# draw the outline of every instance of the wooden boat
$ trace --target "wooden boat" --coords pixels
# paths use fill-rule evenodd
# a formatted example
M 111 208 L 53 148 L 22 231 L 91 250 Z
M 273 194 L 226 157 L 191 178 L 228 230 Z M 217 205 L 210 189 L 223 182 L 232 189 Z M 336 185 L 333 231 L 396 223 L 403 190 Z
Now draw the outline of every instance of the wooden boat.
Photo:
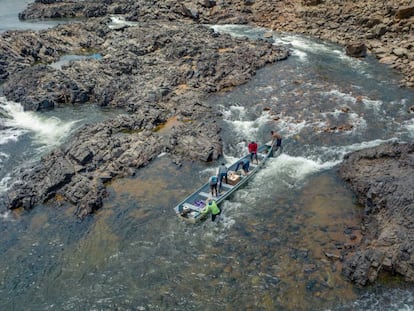
M 205 203 L 207 199 L 211 198 L 216 201 L 217 205 L 221 203 L 249 180 L 264 164 L 268 158 L 273 157 L 274 152 L 279 155 L 281 151 L 281 148 L 274 147 L 271 142 L 258 147 L 258 164 L 254 163 L 250 163 L 249 171 L 246 175 L 242 172 L 236 172 L 237 164 L 244 159 L 248 159 L 250 162 L 250 153 L 244 156 L 228 167 L 228 183 L 225 183 L 225 179 L 223 178 L 221 193 L 219 193 L 217 197 L 211 195 L 209 182 L 207 182 L 186 198 L 175 206 L 174 209 L 177 215 L 184 220 L 194 223 L 204 219 L 207 215 L 200 212 L 205 207 Z

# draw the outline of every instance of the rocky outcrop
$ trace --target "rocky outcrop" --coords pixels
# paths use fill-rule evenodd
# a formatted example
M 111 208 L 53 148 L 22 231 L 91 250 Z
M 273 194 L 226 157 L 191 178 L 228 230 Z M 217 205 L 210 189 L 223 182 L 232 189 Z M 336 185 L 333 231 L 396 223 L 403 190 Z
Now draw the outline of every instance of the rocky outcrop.
M 365 57 L 367 54 L 367 50 L 365 44 L 360 42 L 351 42 L 346 45 L 346 49 L 345 50 L 347 55 L 354 57 Z
M 240 24 L 253 23 L 279 31 L 284 31 L 307 34 L 345 46 L 352 42 L 360 42 L 366 46 L 368 52 L 376 56 L 379 61 L 399 70 L 404 76 L 402 84 L 414 88 L 414 49 L 413 42 L 414 22 L 413 5 L 411 0 L 379 1 L 373 0 L 362 2 L 336 0 L 332 1 L 321 1 L 317 0 L 273 1 L 262 0 L 248 1 L 243 0 L 233 1 L 162 1 L 150 4 L 144 1 L 130 1 L 126 0 L 110 1 L 93 1 L 83 2 L 63 1 L 37 1 L 29 6 L 20 16 L 25 19 L 63 17 L 79 17 L 102 16 L 109 14 L 125 14 L 128 20 L 142 22 L 156 19 L 175 20 L 187 19 L 200 23 L 229 23 Z M 361 58 L 361 53 L 356 56 Z
M 346 277 L 357 284 L 364 285 L 375 281 L 380 273 L 385 272 L 402 275 L 406 281 L 414 282 L 414 244 L 412 243 L 414 234 L 414 193 L 412 189 L 414 182 L 414 144 L 407 144 L 390 143 L 379 146 L 355 152 L 346 157 L 339 170 L 340 176 L 346 180 L 356 194 L 359 202 L 364 208 L 363 226 L 364 232 L 364 238 L 360 247 L 356 252 L 348 254 L 345 260 L 343 272 Z
M 412 12 L 414 8 L 412 0 L 386 1 L 366 1 L 362 2 L 335 0 L 331 1 L 298 1 L 278 1 L 274 6 L 268 1 L 256 1 L 254 8 L 254 20 L 257 24 L 272 28 L 278 31 L 286 31 L 307 34 L 345 46 L 352 42 L 361 42 L 367 47 L 367 51 L 373 55 L 380 61 L 398 70 L 403 74 L 402 85 L 414 88 L 414 18 Z
M 25 66 L 10 66 L 12 74 L 3 86 L 5 95 L 10 99 L 22 103 L 26 109 L 35 110 L 43 107 L 37 103 L 46 99 L 53 104 L 76 104 L 93 101 L 102 106 L 114 106 L 124 108 L 131 112 L 147 103 L 154 103 L 172 98 L 178 89 L 186 85 L 188 91 L 195 90 L 206 94 L 242 84 L 249 80 L 255 69 L 281 58 L 287 57 L 287 49 L 275 47 L 265 42 L 258 42 L 252 46 L 247 40 L 232 39 L 227 35 L 219 35 L 203 26 L 194 26 L 189 30 L 177 23 L 143 23 L 138 27 L 131 27 L 119 32 L 112 31 L 103 22 L 92 22 L 91 29 L 95 28 L 97 32 L 77 30 L 78 25 L 63 25 L 49 31 L 49 41 L 45 38 L 38 45 L 57 52 L 52 54 L 57 58 L 60 50 L 72 48 L 72 53 L 91 50 L 100 52 L 102 60 L 91 59 L 74 62 L 60 70 L 43 64 L 35 64 L 49 62 L 52 56 L 37 52 L 35 58 L 31 53 Z M 17 50 L 26 49 L 23 39 L 16 44 L 3 47 L 6 54 L 11 55 Z M 55 43 L 57 37 L 64 43 L 71 42 L 63 47 Z M 19 58 L 9 57 L 9 63 L 18 63 Z M 89 42 L 88 48 L 82 48 L 84 40 Z M 105 35 L 101 38 L 97 33 Z
M 209 161 L 217 159 L 222 153 L 220 131 L 213 108 L 203 103 L 204 98 L 211 93 L 233 88 L 248 81 L 255 73 L 257 68 L 287 57 L 289 53 L 287 48 L 273 45 L 265 41 L 250 41 L 244 38 L 238 39 L 216 33 L 205 26 L 161 19 L 156 22 L 142 22 L 132 27 L 127 26 L 114 30 L 109 27 L 110 18 L 105 17 L 91 19 L 85 22 L 63 25 L 39 33 L 31 32 L 6 32 L 0 36 L 0 50 L 6 55 L 2 70 L 7 73 L 3 87 L 3 94 L 10 100 L 22 103 L 26 110 L 52 109 L 59 105 L 78 105 L 92 102 L 102 106 L 116 108 L 124 113 L 116 118 L 82 128 L 61 148 L 44 157 L 40 162 L 17 173 L 18 182 L 13 185 L 6 200 L 8 208 L 29 208 L 52 199 L 59 198 L 78 206 L 77 216 L 82 217 L 101 207 L 105 192 L 105 183 L 113 178 L 133 175 L 137 168 L 147 164 L 161 152 L 168 152 L 178 165 L 183 159 Z M 99 53 L 102 57 L 74 61 L 61 68 L 50 67 L 50 63 L 57 60 L 60 54 L 77 54 Z M 173 117 L 178 120 L 178 124 L 167 134 L 160 135 L 156 129 Z
M 115 119 L 94 125 L 88 125 L 82 128 L 71 140 L 68 144 L 61 148 L 56 150 L 42 158 L 41 162 L 30 169 L 25 169 L 20 172 L 20 179 L 8 194 L 9 208 L 23 207 L 29 209 L 36 205 L 55 198 L 63 199 L 77 206 L 77 216 L 83 217 L 101 207 L 102 201 L 105 196 L 105 183 L 113 178 L 132 175 L 135 169 L 145 165 L 162 151 L 163 145 L 159 142 L 160 138 L 153 133 L 140 131 L 145 125 L 142 116 L 136 115 L 132 116 L 121 116 Z

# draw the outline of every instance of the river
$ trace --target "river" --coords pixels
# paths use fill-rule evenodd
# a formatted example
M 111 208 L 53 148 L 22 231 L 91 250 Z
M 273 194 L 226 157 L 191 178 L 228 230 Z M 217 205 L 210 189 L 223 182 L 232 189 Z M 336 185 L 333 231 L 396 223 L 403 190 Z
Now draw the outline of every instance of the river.
M 414 101 L 414 91 L 397 87 L 400 76 L 371 57 L 361 60 L 346 57 L 341 47 L 305 37 L 274 33 L 274 41 L 292 45 L 292 55 L 289 59 L 260 69 L 252 81 L 227 93 L 212 96 L 209 101 L 222 115 L 224 154 L 223 161 L 230 163 L 245 150 L 245 141 L 255 140 L 261 143 L 269 140 L 269 131 L 274 128 L 284 136 L 284 154 L 270 161 L 248 184 L 223 204 L 223 213 L 216 224 L 208 221 L 195 225 L 184 223 L 174 215 L 173 206 L 204 182 L 217 165 L 185 162 L 182 167 L 173 166 L 167 156 L 162 155 L 132 178 L 113 181 L 103 208 L 82 222 L 76 220 L 73 209 L 58 204 L 39 206 L 31 211 L 2 212 L 0 219 L 0 261 L 0 310 L 343 310 L 414 310 L 414 288 L 397 278 L 384 276 L 375 285 L 360 289 L 356 288 L 341 277 L 341 250 L 358 242 L 361 237 L 359 224 L 362 208 L 356 204 L 354 196 L 336 174 L 337 166 L 347 152 L 379 144 L 388 140 L 411 141 L 414 135 L 414 120 L 408 109 Z M 6 190 L 13 171 L 61 144 L 84 122 L 98 121 L 112 114 L 92 106 L 74 111 L 64 107 L 44 113 L 23 112 L 19 104 L 0 98 L 0 166 L 2 191 Z M 214 26 L 216 31 L 252 37 L 263 37 L 268 30 L 243 26 Z M 6 29 L 2 19 L 0 29 Z

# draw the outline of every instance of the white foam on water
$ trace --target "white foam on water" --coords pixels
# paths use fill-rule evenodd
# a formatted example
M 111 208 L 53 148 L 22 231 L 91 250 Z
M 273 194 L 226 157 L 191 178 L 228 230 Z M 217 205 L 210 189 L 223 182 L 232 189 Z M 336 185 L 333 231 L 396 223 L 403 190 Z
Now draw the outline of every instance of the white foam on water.
M 10 128 L 6 128 L 6 129 L 1 130 L 0 135 L 0 145 L 6 144 L 13 141 L 17 141 L 20 136 L 27 132 L 23 129 Z
M 5 153 L 1 152 L 0 153 L 0 164 L 2 164 L 5 159 L 9 158 L 9 155 Z
M 372 75 L 367 72 L 367 69 L 368 71 L 370 65 L 363 59 L 358 58 L 349 56 L 345 54 L 342 50 L 339 54 L 338 52 L 338 57 L 342 62 L 345 65 L 351 68 L 368 78 L 372 78 Z
M 277 131 L 285 138 L 293 136 L 298 134 L 306 127 L 310 125 L 306 120 L 302 120 L 299 122 L 292 117 L 288 116 L 280 116 L 280 118 L 277 122 Z
M 6 210 L 8 211 L 0 212 L 0 220 L 3 221 L 15 221 L 15 220 L 11 212 L 12 211 Z
M 332 44 L 321 42 L 315 42 L 313 38 L 308 38 L 304 36 L 298 35 L 285 34 L 281 35 L 274 32 L 272 38 L 274 41 L 273 45 L 278 45 L 282 44 L 290 47 L 291 52 L 291 56 L 296 57 L 301 62 L 307 62 L 310 53 L 319 55 L 322 54 L 337 59 L 337 61 L 343 63 L 343 65 L 349 67 L 368 78 L 372 78 L 372 75 L 368 73 L 369 69 L 369 64 L 362 60 L 346 55 L 346 54 L 343 48 Z M 270 29 L 255 27 L 256 28 L 246 25 L 215 25 L 210 26 L 214 31 L 227 33 L 235 37 L 259 37 L 261 33 L 271 32 Z
M 346 154 L 356 151 L 368 148 L 375 147 L 387 142 L 391 142 L 396 140 L 396 138 L 392 138 L 386 140 L 378 139 L 370 141 L 362 142 L 344 146 L 321 147 L 318 153 L 323 154 L 325 157 L 333 159 L 337 159 L 338 163 L 342 162 L 343 159 Z
M 220 231 L 215 239 L 224 239 L 227 235 L 227 231 L 237 222 L 237 218 L 241 217 L 245 214 L 250 216 L 251 210 L 247 206 L 255 206 L 257 195 L 261 195 L 261 191 L 282 191 L 287 188 L 293 189 L 303 187 L 310 176 L 333 168 L 342 162 L 345 155 L 350 152 L 376 146 L 391 140 L 373 140 L 340 147 L 318 147 L 316 151 L 311 154 L 304 156 L 294 156 L 284 153 L 277 157 L 268 159 L 264 169 L 260 169 L 246 188 L 240 188 L 233 199 L 224 201 L 221 206 L 223 212 L 217 225 L 220 224 L 220 229 L 213 228 Z M 215 174 L 215 168 L 210 168 L 203 171 Z M 248 189 L 252 184 L 255 190 Z M 272 190 L 268 189 L 270 184 Z M 229 162 L 233 163 L 233 159 Z
M 366 98 L 365 99 L 363 96 L 362 101 L 365 106 L 365 107 L 373 109 L 378 110 L 380 109 L 383 103 L 381 100 L 373 100 Z
M 137 22 L 126 21 L 124 16 L 120 15 L 113 15 L 109 18 L 111 19 L 111 23 L 107 26 L 112 29 L 118 28 L 121 26 L 136 26 L 140 24 Z
M 257 91 L 258 90 L 260 94 L 270 94 L 275 91 L 273 90 L 275 89 L 274 86 L 270 85 L 266 85 L 268 86 L 261 86 L 257 87 Z M 277 82 L 280 84 L 278 85 L 282 86 L 286 85 L 286 81 L 285 80 L 281 80 Z M 276 99 L 277 102 L 277 97 L 275 97 Z M 272 98 L 271 98 L 272 100 L 274 99 Z
M 18 137 L 26 133 L 32 133 L 33 137 L 34 143 L 41 145 L 53 146 L 61 143 L 62 139 L 66 138 L 73 127 L 78 121 L 73 121 L 65 122 L 56 117 L 46 117 L 34 112 L 24 110 L 21 104 L 9 101 L 7 101 L 4 97 L 0 97 L 0 109 L 5 112 L 6 118 L 2 119 L 6 130 L 0 132 L 0 142 L 7 142 L 11 140 L 18 140 Z
M 329 116 L 331 116 L 337 119 L 345 115 L 352 126 L 352 130 L 350 131 L 343 131 L 339 129 L 333 132 L 340 132 L 344 134 L 351 133 L 358 133 L 367 128 L 367 123 L 363 115 L 360 115 L 354 112 L 343 112 L 343 111 L 339 109 L 335 109 L 334 111 L 330 112 L 323 112 L 319 115 L 326 118 Z M 328 126 L 328 121 L 323 121 L 325 122 L 315 123 L 313 125 L 314 127 L 319 129 L 322 130 Z
M 330 97 L 332 96 L 337 99 L 341 99 L 344 103 L 347 103 L 352 104 L 356 102 L 357 98 L 357 97 L 351 94 L 349 94 L 341 92 L 340 91 L 335 89 L 336 90 L 332 90 L 323 92 L 320 93 L 321 96 L 326 96 Z
M 258 132 L 261 127 L 269 123 L 272 119 L 268 112 L 264 111 L 261 114 L 261 115 L 254 120 L 250 120 L 247 115 L 248 111 L 245 107 L 237 106 L 232 106 L 227 109 L 222 108 L 223 121 L 229 124 L 232 129 L 239 134 L 238 140 L 257 140 Z
M 241 205 L 241 203 L 236 202 L 232 202 L 227 200 L 222 203 L 220 207 L 222 211 L 222 213 L 220 214 L 216 220 L 216 226 L 220 226 L 220 230 L 221 232 L 218 236 L 218 240 L 223 239 L 227 237 L 229 230 L 230 229 L 236 224 L 236 220 L 234 217 L 235 215 L 234 210 L 237 210 Z
M 292 178 L 296 180 L 304 180 L 309 176 L 316 173 L 329 169 L 337 165 L 341 161 L 335 160 L 324 161 L 319 158 L 314 159 L 298 156 L 296 157 L 283 153 L 274 160 L 276 161 L 271 161 L 269 167 L 273 172 L 279 173 L 282 171 L 288 174 Z
M 414 117 L 413 119 L 405 121 L 402 123 L 402 127 L 406 129 L 407 132 L 410 137 L 414 137 Z
M 412 290 L 408 289 L 390 289 L 385 292 L 381 293 L 372 293 L 366 294 L 359 298 L 355 301 L 333 309 L 334 311 L 346 310 L 367 311 L 387 310 L 388 311 L 414 311 L 414 296 Z M 324 311 L 331 311 L 332 309 L 328 309 Z
M 294 56 L 298 57 L 300 61 L 304 62 L 307 61 L 308 57 L 308 54 L 307 56 L 306 52 L 298 50 L 292 50 L 294 51 L 290 54 L 293 56 Z
M 294 35 L 283 35 L 279 40 L 279 42 L 292 45 L 293 48 L 299 50 L 299 51 L 316 53 L 331 54 L 340 57 L 344 55 L 343 51 L 331 45 L 326 44 L 313 41 L 302 36 Z
M 245 117 L 247 112 L 246 108 L 241 106 L 240 106 L 233 105 L 228 108 L 226 108 L 222 107 L 221 111 L 223 115 L 223 119 L 228 120 L 239 119 Z
M 11 179 L 10 175 L 7 175 L 7 176 L 1 179 L 0 182 L 0 194 L 4 193 L 8 190 L 10 185 L 9 184 L 11 180 Z
M 332 96 L 337 99 L 341 99 L 344 103 L 353 104 L 362 104 L 367 108 L 372 109 L 379 110 L 383 104 L 383 101 L 370 99 L 364 96 L 356 96 L 352 94 L 340 92 L 339 90 L 330 90 L 332 91 L 322 92 L 319 94 L 327 96 Z
M 352 133 L 357 133 L 367 129 L 367 123 L 364 117 L 356 113 L 351 112 L 353 113 L 348 113 L 349 120 L 350 120 L 352 125 L 353 125 Z
M 258 35 L 258 34 L 266 32 L 266 28 L 254 27 L 254 28 L 250 26 L 246 25 L 222 24 L 224 25 L 206 25 L 211 28 L 216 32 L 221 33 L 227 33 L 235 37 L 245 37 L 251 35 Z

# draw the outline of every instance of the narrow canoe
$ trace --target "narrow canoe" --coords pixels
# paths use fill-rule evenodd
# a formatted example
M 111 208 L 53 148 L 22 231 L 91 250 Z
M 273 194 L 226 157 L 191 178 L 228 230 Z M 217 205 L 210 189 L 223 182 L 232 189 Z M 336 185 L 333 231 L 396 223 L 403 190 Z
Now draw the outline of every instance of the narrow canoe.
M 228 178 L 228 183 L 223 179 L 221 194 L 220 192 L 217 197 L 212 197 L 210 190 L 210 186 L 208 181 L 195 191 L 175 206 L 174 209 L 176 213 L 180 218 L 189 222 L 194 223 L 204 219 L 206 215 L 201 213 L 201 211 L 204 207 L 207 199 L 211 198 L 216 201 L 218 206 L 244 184 L 263 167 L 268 158 L 273 157 L 275 153 L 280 154 L 281 149 L 279 150 L 270 143 L 268 143 L 258 147 L 258 164 L 254 163 L 250 163 L 249 171 L 247 175 L 235 171 L 237 165 L 241 160 L 246 159 L 250 160 L 250 154 L 245 155 L 228 167 L 229 174 L 234 178 Z

